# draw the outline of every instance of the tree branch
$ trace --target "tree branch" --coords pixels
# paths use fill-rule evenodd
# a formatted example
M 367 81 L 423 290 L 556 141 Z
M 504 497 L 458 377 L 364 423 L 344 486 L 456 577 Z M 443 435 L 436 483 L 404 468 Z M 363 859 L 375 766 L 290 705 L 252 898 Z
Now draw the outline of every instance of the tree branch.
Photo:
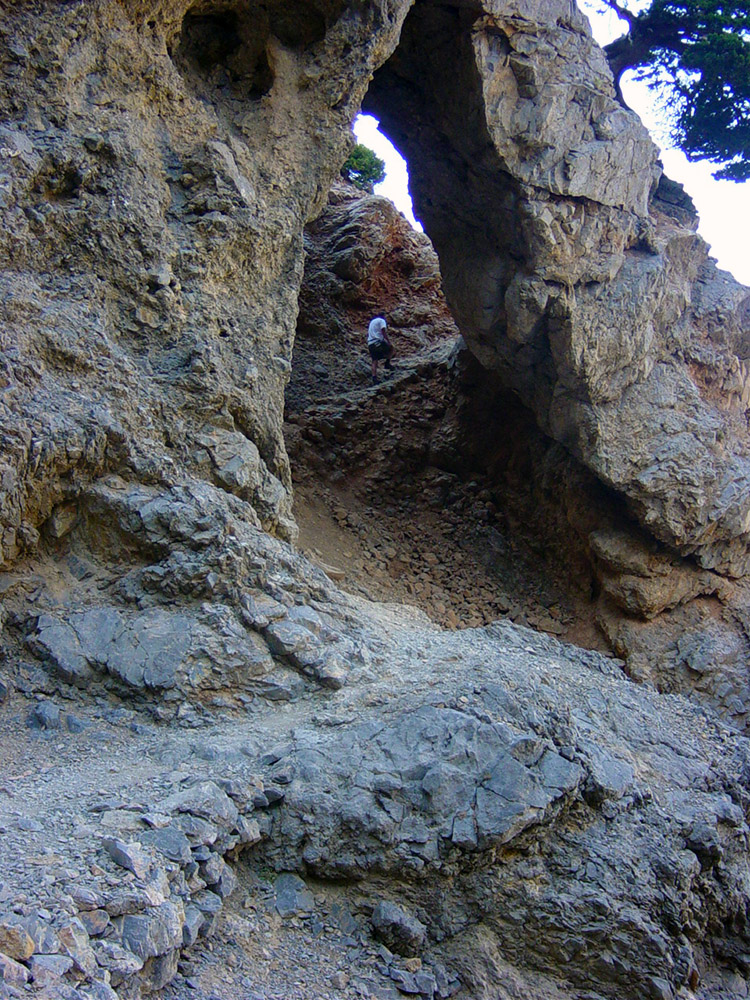
M 637 19 L 637 15 L 628 10 L 615 0 L 603 0 L 606 6 L 615 12 L 619 17 L 627 22 L 629 26 L 629 29 L 632 29 Z

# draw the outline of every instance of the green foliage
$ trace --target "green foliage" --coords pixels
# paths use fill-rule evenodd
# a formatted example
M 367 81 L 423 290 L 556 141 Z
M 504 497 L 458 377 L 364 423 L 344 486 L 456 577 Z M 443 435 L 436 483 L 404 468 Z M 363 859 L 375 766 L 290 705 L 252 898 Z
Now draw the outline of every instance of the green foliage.
M 723 166 L 713 174 L 717 178 L 744 181 L 750 177 L 750 0 L 652 0 L 646 8 L 635 14 L 616 0 L 603 1 L 629 23 L 628 33 L 604 48 L 619 87 L 620 76 L 628 69 L 634 69 L 653 86 L 667 87 L 667 104 L 674 140 L 691 161 L 705 159 Z
M 385 162 L 381 159 L 368 147 L 357 143 L 341 169 L 341 175 L 350 182 L 360 189 L 372 192 L 373 186 L 383 180 L 385 176 Z

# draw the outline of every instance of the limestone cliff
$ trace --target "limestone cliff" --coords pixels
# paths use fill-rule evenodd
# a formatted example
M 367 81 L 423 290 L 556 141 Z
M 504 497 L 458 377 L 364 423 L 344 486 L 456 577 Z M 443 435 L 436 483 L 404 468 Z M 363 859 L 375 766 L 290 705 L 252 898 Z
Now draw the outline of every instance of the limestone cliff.
M 376 110 L 410 159 L 418 209 L 438 252 L 448 304 L 475 357 L 523 400 L 542 429 L 626 505 L 645 533 L 639 543 L 603 535 L 589 544 L 611 577 L 657 575 L 662 561 L 685 555 L 685 593 L 746 573 L 749 511 L 745 388 L 748 293 L 712 267 L 637 118 L 616 104 L 610 76 L 585 20 L 568 0 L 248 2 L 244 0 L 7 0 L 0 4 L 0 238 L 2 249 L 0 551 L 3 754 L 11 773 L 1 797 L 0 989 L 14 997 L 32 977 L 40 996 L 112 999 L 163 990 L 175 975 L 180 949 L 211 933 L 234 884 L 224 859 L 347 884 L 369 920 L 383 898 L 419 911 L 425 975 L 389 963 L 390 988 L 433 997 L 525 997 L 743 995 L 748 991 L 748 744 L 710 709 L 633 685 L 611 659 L 504 625 L 447 635 L 409 609 L 385 608 L 348 598 L 293 551 L 289 469 L 281 428 L 304 257 L 303 229 L 319 212 L 347 149 L 351 120 L 362 104 Z M 15 710 L 53 730 L 61 718 L 42 696 L 74 703 L 86 718 L 70 730 L 77 754 L 32 739 Z M 118 761 L 92 782 L 86 768 L 103 753 L 85 729 L 110 721 L 132 714 L 132 727 L 116 736 Z M 723 642 L 695 649 L 685 639 L 681 656 L 698 669 Z M 208 749 L 194 755 L 189 728 L 204 727 Z M 13 808 L 19 793 L 32 817 Z M 35 864 L 53 866 L 40 883 Z

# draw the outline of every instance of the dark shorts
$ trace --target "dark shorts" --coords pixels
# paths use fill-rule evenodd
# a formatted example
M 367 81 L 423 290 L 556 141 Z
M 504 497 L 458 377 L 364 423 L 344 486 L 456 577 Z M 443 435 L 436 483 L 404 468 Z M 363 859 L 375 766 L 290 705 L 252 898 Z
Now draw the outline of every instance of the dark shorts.
M 388 343 L 384 341 L 368 344 L 369 354 L 373 360 L 380 360 L 388 358 L 392 353 L 392 346 Z

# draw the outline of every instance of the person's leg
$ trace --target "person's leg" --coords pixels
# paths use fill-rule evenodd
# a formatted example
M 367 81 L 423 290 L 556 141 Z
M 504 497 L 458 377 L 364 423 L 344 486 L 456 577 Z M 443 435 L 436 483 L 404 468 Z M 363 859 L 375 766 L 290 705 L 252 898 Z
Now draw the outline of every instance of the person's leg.
M 377 369 L 379 354 L 379 345 L 375 343 L 371 344 L 368 344 L 368 349 L 371 359 L 371 370 L 373 383 L 377 381 Z
M 391 371 L 391 359 L 394 352 L 394 347 L 390 344 L 385 345 L 386 349 L 385 358 L 385 368 Z

